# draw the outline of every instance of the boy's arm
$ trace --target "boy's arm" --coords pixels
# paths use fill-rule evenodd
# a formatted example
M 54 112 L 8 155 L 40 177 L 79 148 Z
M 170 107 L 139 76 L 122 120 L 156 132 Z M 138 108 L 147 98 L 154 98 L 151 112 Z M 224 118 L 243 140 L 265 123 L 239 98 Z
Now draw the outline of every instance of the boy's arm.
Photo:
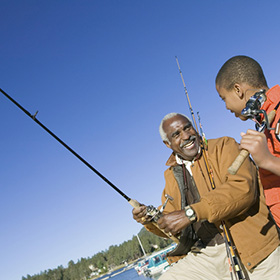
M 241 134 L 242 138 L 240 142 L 240 148 L 248 150 L 252 156 L 252 157 L 257 165 L 258 166 L 271 172 L 279 176 L 280 176 L 280 158 L 273 156 L 268 149 L 266 137 L 264 133 L 261 133 L 254 130 L 249 129 L 246 134 L 242 132 Z

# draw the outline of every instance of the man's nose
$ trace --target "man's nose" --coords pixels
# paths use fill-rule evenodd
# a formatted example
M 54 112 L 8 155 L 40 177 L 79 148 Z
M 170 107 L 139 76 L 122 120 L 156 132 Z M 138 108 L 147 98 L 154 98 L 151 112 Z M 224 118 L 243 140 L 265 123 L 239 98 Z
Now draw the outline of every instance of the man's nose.
M 188 140 L 190 137 L 191 136 L 190 131 L 183 131 L 182 134 L 182 139 L 184 140 Z

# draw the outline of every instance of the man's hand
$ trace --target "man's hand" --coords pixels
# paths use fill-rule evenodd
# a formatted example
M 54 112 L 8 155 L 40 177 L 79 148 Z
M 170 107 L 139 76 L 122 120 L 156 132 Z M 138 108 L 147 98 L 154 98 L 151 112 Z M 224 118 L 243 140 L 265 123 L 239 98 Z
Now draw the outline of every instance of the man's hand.
M 169 234 L 170 233 L 175 236 L 183 230 L 183 229 L 191 224 L 191 221 L 187 218 L 185 214 L 185 210 L 178 210 L 180 211 L 175 211 L 168 214 L 163 215 L 158 221 L 158 224 L 159 228 L 163 229 L 165 233 Z
M 143 225 L 148 223 L 147 219 L 148 217 L 146 216 L 147 210 L 145 209 L 148 207 L 142 204 L 140 205 L 142 206 L 134 208 L 132 211 L 133 217 L 137 222 L 142 224 Z

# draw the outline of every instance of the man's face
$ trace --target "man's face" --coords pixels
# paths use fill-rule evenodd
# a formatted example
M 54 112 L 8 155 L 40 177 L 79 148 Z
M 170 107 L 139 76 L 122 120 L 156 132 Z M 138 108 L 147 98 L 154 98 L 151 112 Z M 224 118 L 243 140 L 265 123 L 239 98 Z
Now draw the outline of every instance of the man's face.
M 248 119 L 242 115 L 241 116 L 241 111 L 245 108 L 246 104 L 245 96 L 242 91 L 242 89 L 236 88 L 235 88 L 231 90 L 227 90 L 224 88 L 217 86 L 216 87 L 216 88 L 221 98 L 225 103 L 227 110 L 229 110 L 236 115 L 234 116 L 244 121 Z
M 184 117 L 180 115 L 177 115 L 167 120 L 163 124 L 163 129 L 166 133 L 170 143 L 165 143 L 167 147 L 171 148 L 176 154 L 180 155 L 183 159 L 191 161 L 197 156 L 199 151 L 200 145 L 200 140 L 198 135 L 189 120 Z

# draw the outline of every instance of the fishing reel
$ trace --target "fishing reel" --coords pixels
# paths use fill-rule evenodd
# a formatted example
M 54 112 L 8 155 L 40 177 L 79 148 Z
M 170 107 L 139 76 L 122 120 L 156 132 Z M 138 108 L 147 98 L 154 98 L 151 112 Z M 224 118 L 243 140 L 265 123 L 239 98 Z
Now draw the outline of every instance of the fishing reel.
M 160 209 L 158 209 L 152 205 L 148 205 L 146 209 L 147 212 L 146 213 L 147 218 L 148 216 L 147 221 L 148 221 L 156 222 L 157 224 L 157 222 L 160 218 L 162 215 L 162 213 L 158 210 Z
M 268 118 L 266 111 L 260 109 L 266 100 L 267 99 L 265 94 L 266 90 L 265 89 L 261 89 L 261 90 L 257 92 L 247 101 L 246 106 L 241 112 L 241 116 L 242 115 L 251 119 L 256 120 L 256 130 L 258 131 L 262 131 L 266 128 L 269 130 L 271 130 L 270 124 Z M 261 118 L 260 114 L 263 114 L 264 118 L 264 122 L 260 123 Z
M 157 208 L 151 205 L 147 206 L 146 211 L 146 216 L 148 216 L 148 221 L 156 222 L 162 217 L 162 213 L 165 208 L 166 205 L 169 200 L 172 201 L 173 199 L 172 197 L 167 194 L 165 194 L 166 200 L 160 209 Z

